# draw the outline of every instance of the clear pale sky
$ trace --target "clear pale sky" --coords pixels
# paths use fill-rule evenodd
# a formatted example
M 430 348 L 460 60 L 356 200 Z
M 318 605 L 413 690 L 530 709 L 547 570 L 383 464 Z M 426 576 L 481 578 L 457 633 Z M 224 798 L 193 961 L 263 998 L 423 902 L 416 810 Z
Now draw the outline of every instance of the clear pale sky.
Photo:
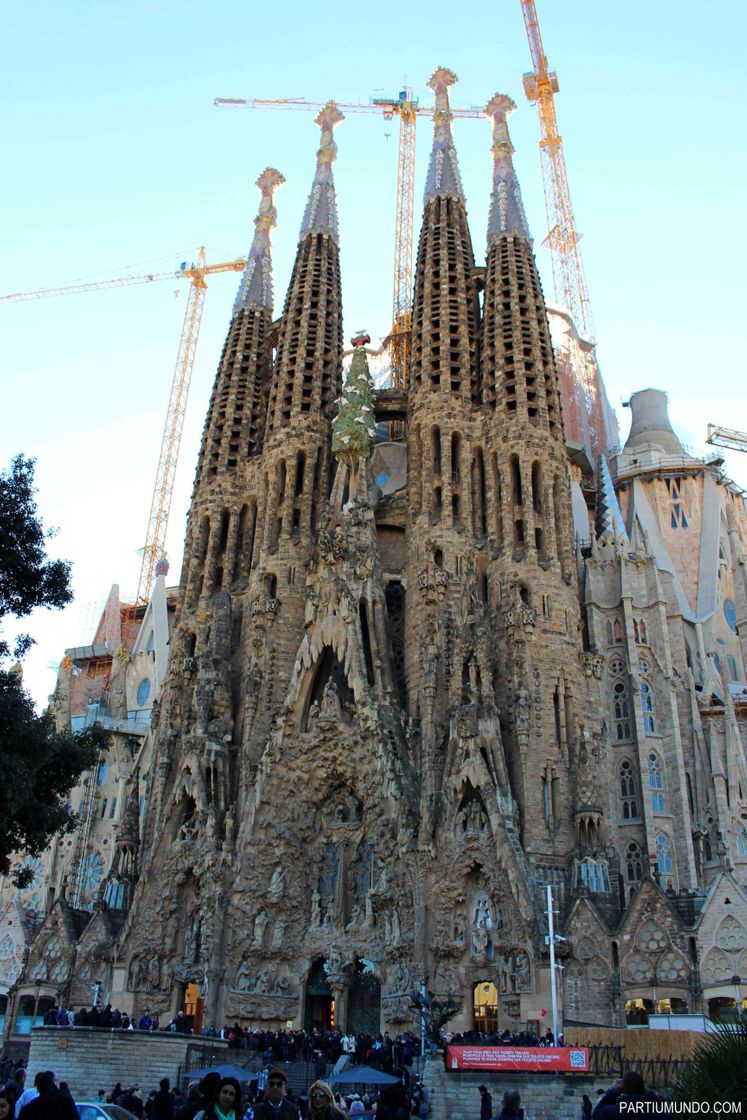
M 278 167 L 288 179 L 276 197 L 279 219 L 274 241 L 277 312 L 282 308 L 319 137 L 311 114 L 215 109 L 215 96 L 296 97 L 360 101 L 410 85 L 430 105 L 427 77 L 441 64 L 457 72 L 454 106 L 482 106 L 496 90 L 510 94 L 519 106 L 510 123 L 518 170 L 547 297 L 552 299 L 536 110 L 525 100 L 520 79 L 531 63 L 519 0 L 480 5 L 437 2 L 415 6 L 236 3 L 42 0 L 5 8 L 2 86 L 3 218 L 0 294 L 90 279 L 176 268 L 204 243 L 214 263 L 247 252 L 259 195 L 253 183 L 267 164 Z M 600 364 L 625 437 L 630 414 L 618 406 L 636 389 L 654 385 L 669 392 L 672 419 L 684 442 L 703 450 L 708 420 L 747 430 L 743 277 L 745 254 L 745 6 L 738 2 L 537 0 L 545 50 L 561 84 L 556 104 L 597 332 Z M 60 529 L 50 548 L 74 562 L 75 604 L 63 612 L 38 612 L 28 626 L 39 642 L 26 664 L 25 680 L 39 703 L 45 701 L 66 646 L 90 642 L 100 605 L 115 581 L 125 597 L 135 592 L 164 418 L 188 287 L 176 281 L 0 306 L 2 364 L 1 465 L 19 451 L 36 457 L 40 508 L 47 523 Z M 374 116 L 350 116 L 335 133 L 346 338 L 361 326 L 381 336 L 390 322 L 397 125 Z M 239 277 L 230 273 L 210 280 L 169 531 L 170 583 L 178 580 L 186 515 L 203 420 Z M 454 125 L 477 259 L 483 258 L 491 171 L 489 122 L 465 120 Z M 428 121 L 419 124 L 416 235 L 430 136 Z M 747 455 L 732 454 L 727 469 L 747 487 Z

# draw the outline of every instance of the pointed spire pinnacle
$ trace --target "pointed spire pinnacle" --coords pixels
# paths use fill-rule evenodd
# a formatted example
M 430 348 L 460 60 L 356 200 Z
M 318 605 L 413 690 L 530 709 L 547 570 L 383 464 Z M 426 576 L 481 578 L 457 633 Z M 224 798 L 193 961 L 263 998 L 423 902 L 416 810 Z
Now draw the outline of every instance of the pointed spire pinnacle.
M 330 101 L 322 109 L 314 121 L 321 130 L 320 146 L 317 152 L 317 167 L 301 227 L 300 240 L 311 233 L 328 233 L 336 243 L 338 239 L 338 225 L 337 206 L 332 168 L 337 156 L 337 147 L 334 140 L 334 127 L 345 119 L 343 114 L 334 101 Z
M 598 459 L 598 471 L 595 522 L 597 538 L 611 536 L 615 539 L 627 539 L 627 534 L 624 522 L 605 455 L 601 452 Z
M 274 196 L 276 189 L 286 181 L 280 172 L 273 168 L 268 167 L 261 174 L 255 184 L 261 190 L 261 199 L 258 214 L 255 220 L 255 232 L 233 309 L 234 316 L 243 308 L 273 311 L 273 292 L 271 246 L 271 234 L 277 223 L 277 214 L 274 204 Z
M 450 110 L 448 89 L 457 82 L 457 77 L 451 70 L 441 67 L 436 70 L 428 81 L 428 86 L 435 94 L 434 129 L 433 144 L 425 188 L 424 204 L 436 197 L 448 197 L 457 198 L 464 204 L 465 199 L 456 152 L 451 131 L 451 122 L 453 115 Z
M 511 142 L 506 121 L 516 107 L 512 99 L 505 95 L 496 93 L 486 106 L 484 113 L 493 120 L 493 141 L 492 150 L 494 165 L 487 240 L 489 249 L 491 244 L 499 238 L 512 235 L 531 240 L 518 181 L 511 158 L 515 149 Z

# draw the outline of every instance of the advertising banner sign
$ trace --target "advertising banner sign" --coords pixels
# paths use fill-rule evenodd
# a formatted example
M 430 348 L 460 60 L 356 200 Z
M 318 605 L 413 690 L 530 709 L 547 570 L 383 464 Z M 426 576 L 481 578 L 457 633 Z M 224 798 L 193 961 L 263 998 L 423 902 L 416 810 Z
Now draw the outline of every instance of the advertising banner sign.
M 588 1047 L 531 1047 L 525 1048 L 511 1047 L 459 1046 L 449 1045 L 447 1055 L 447 1070 L 512 1070 L 542 1072 L 589 1072 Z

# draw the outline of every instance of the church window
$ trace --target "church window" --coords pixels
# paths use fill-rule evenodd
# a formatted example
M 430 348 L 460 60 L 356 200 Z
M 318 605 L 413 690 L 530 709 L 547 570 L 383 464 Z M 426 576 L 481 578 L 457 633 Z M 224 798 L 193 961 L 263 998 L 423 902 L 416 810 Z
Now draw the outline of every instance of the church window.
M 104 798 L 101 803 L 101 807 L 100 816 L 103 820 L 106 816 L 108 804 L 108 798 Z
M 141 708 L 145 705 L 149 698 L 151 690 L 151 683 L 148 678 L 144 678 L 140 683 L 137 690 L 137 705 Z
M 485 465 L 482 451 L 479 447 L 475 449 L 472 467 L 472 496 L 473 518 L 473 531 L 479 537 L 484 537 L 487 532 L 487 505 Z
M 737 856 L 742 859 L 747 858 L 747 833 L 743 826 L 739 826 L 736 832 L 736 846 Z
M 117 798 L 113 798 L 111 803 L 109 815 L 110 819 L 114 819 L 116 814 L 117 804 Z
M 108 768 L 108 763 L 106 759 L 104 759 L 99 763 L 98 774 L 98 782 L 99 786 L 103 786 L 105 782 L 107 774 Z
M 670 524 L 671 528 L 688 528 L 688 523 L 687 516 L 681 493 L 681 489 L 682 479 L 678 477 L 672 477 L 664 479 L 670 502 Z
M 642 880 L 643 874 L 643 855 L 639 844 L 632 840 L 627 846 L 625 853 L 625 867 L 627 883 L 630 885 L 637 885 Z
M 672 876 L 673 864 L 670 844 L 667 837 L 664 833 L 659 833 L 656 838 L 656 849 L 657 865 L 660 875 L 665 876 Z
M 457 432 L 453 432 L 451 438 L 451 464 L 452 484 L 459 487 L 461 480 L 461 465 L 460 461 L 461 455 L 461 435 Z
M 735 603 L 729 599 L 725 599 L 723 605 L 723 611 L 726 622 L 730 629 L 735 633 L 737 632 L 737 627 L 736 623 L 737 619 L 737 615 Z
M 392 667 L 395 685 L 398 690 L 401 703 L 406 707 L 405 644 L 404 639 L 405 593 L 401 583 L 393 580 L 386 585 L 385 595 L 388 623 L 388 632 L 392 661 Z
M 627 686 L 624 681 L 618 680 L 613 684 L 613 700 L 616 740 L 625 741 L 631 739 L 631 728 L 629 698 Z
M 622 627 L 621 623 L 619 619 L 615 619 L 613 625 L 615 642 L 618 643 L 622 642 Z
M 653 751 L 648 754 L 647 767 L 649 789 L 652 812 L 657 813 L 666 813 L 666 805 L 664 788 L 662 764 L 657 754 Z
M 643 719 L 645 731 L 650 734 L 655 734 L 655 717 L 653 701 L 653 692 L 650 684 L 647 680 L 642 679 L 640 685 L 640 691 Z
M 637 788 L 633 766 L 629 759 L 623 759 L 619 771 L 620 793 L 622 804 L 622 816 L 624 820 L 638 819 Z
M 512 499 L 515 505 L 523 505 L 523 499 L 521 475 L 520 465 L 518 456 L 514 454 L 510 458 L 510 467 L 512 486 Z
M 625 661 L 619 657 L 614 657 L 610 659 L 609 668 L 610 675 L 615 676 L 621 676 L 625 673 L 626 667 Z
M 555 739 L 558 746 L 562 745 L 561 703 L 560 700 L 560 684 L 555 686 L 553 694 L 553 711 L 554 721 Z
M 434 427 L 431 434 L 432 450 L 432 463 L 434 475 L 441 475 L 441 444 L 440 431 L 438 427 Z

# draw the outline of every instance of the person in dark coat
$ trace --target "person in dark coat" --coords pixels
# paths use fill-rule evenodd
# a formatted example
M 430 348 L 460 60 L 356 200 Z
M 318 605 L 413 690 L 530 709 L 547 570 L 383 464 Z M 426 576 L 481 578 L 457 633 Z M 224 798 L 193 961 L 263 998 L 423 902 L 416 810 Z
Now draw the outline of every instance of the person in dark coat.
M 299 1113 L 296 1105 L 287 1099 L 287 1081 L 285 1073 L 280 1069 L 273 1068 L 269 1070 L 265 1087 L 263 1099 L 255 1106 L 254 1111 L 255 1120 L 298 1120 Z
M 214 1101 L 221 1079 L 220 1074 L 216 1072 L 209 1072 L 198 1082 L 197 1093 L 194 1098 L 189 1100 L 180 1113 L 179 1120 L 193 1120 L 198 1113 L 206 1110 Z
M 79 1120 L 78 1111 L 71 1096 L 62 1092 L 59 1088 L 54 1072 L 47 1070 L 36 1074 L 35 1085 L 39 1095 L 24 1106 L 18 1116 L 23 1120 Z
M 524 1111 L 521 1107 L 521 1099 L 519 1091 L 515 1089 L 505 1091 L 502 1101 L 502 1111 L 497 1115 L 496 1120 L 523 1120 L 524 1116 Z
M 612 1087 L 602 1096 L 592 1113 L 592 1120 L 616 1120 L 620 1117 L 629 1115 L 633 1110 L 628 1107 L 621 1109 L 621 1103 L 655 1101 L 659 1096 L 647 1089 L 641 1075 L 633 1071 L 628 1071 L 622 1078 L 614 1082 Z
M 173 1095 L 171 1092 L 170 1082 L 169 1078 L 164 1078 L 160 1080 L 158 1092 L 154 1095 L 151 1106 L 150 1120 L 173 1120 L 175 1112 L 175 1104 Z
M 480 1120 L 491 1120 L 492 1116 L 492 1097 L 485 1085 L 480 1085 L 478 1090 L 480 1095 Z

